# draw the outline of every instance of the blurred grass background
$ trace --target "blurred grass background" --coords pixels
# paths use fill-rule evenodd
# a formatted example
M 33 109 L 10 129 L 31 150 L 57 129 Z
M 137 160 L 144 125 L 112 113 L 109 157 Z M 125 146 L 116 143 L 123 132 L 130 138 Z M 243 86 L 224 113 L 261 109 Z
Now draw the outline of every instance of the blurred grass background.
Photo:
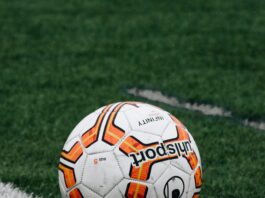
M 265 1 L 220 1 L 206 1 L 196 0 L 191 2 L 181 1 L 122 1 L 118 0 L 108 1 L 97 0 L 85 1 L 64 1 L 0 0 L 0 132 L 1 142 L 0 179 L 5 182 L 11 182 L 28 191 L 44 197 L 60 197 L 57 182 L 57 165 L 60 151 L 69 133 L 81 118 L 102 105 L 121 100 L 136 100 L 125 93 L 127 87 L 142 87 L 160 90 L 164 93 L 178 97 L 186 101 L 197 101 L 222 106 L 234 112 L 237 117 L 265 120 L 265 35 Z M 191 131 L 199 147 L 204 165 L 204 184 L 201 192 L 202 197 L 264 197 L 265 136 L 263 132 L 241 126 L 227 119 L 211 117 L 203 117 L 199 114 L 158 104 L 179 117 Z

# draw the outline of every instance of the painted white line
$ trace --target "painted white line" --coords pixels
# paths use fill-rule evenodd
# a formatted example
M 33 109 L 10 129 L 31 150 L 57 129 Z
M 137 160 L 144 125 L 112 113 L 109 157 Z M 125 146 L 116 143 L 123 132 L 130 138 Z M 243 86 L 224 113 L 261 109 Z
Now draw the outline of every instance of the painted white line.
M 169 97 L 164 95 L 159 91 L 156 91 L 144 89 L 143 90 L 135 88 L 133 88 L 128 90 L 128 93 L 133 95 L 136 96 L 145 98 L 151 100 L 164 103 L 173 106 L 183 108 L 194 111 L 198 111 L 206 115 L 210 115 L 227 117 L 231 117 L 231 112 L 227 111 L 220 107 L 214 106 L 207 104 L 203 104 L 184 102 L 180 102 L 177 98 L 173 97 Z
M 0 198 L 38 198 L 35 196 L 32 195 L 34 194 L 28 194 L 15 187 L 12 184 L 8 183 L 5 184 L 5 183 L 0 182 Z
M 252 127 L 257 129 L 264 130 L 265 130 L 265 122 L 250 121 L 247 119 L 243 120 L 242 122 L 244 125 Z
M 217 116 L 226 117 L 231 117 L 232 119 L 232 112 L 230 111 L 225 110 L 224 108 L 207 104 L 192 103 L 186 102 L 180 102 L 180 100 L 175 97 L 170 97 L 163 94 L 159 91 L 144 89 L 132 88 L 127 90 L 128 93 L 137 97 L 140 97 L 154 101 L 164 103 L 171 106 L 182 108 L 193 111 L 197 111 L 205 115 Z M 261 130 L 265 130 L 265 122 L 251 121 L 248 120 L 250 119 L 243 119 L 245 120 L 240 120 L 241 123 L 246 126 Z

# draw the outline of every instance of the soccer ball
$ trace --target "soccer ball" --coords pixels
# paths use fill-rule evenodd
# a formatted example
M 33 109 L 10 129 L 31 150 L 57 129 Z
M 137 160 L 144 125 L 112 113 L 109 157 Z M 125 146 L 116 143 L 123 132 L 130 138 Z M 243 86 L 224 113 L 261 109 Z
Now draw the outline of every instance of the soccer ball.
M 202 176 L 201 161 L 198 149 L 193 138 L 186 128 L 179 120 L 169 113 L 155 106 L 138 102 L 120 102 L 105 106 L 88 115 L 75 127 L 65 143 L 61 156 L 59 166 L 59 183 L 61 194 L 63 198 L 161 198 L 198 198 L 202 182 L 201 178 Z

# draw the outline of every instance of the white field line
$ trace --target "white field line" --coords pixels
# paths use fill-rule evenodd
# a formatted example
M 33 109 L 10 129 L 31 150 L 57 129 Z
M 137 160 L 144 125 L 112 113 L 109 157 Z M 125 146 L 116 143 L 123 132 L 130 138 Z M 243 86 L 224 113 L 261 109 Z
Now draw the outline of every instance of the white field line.
M 137 97 L 140 97 L 154 101 L 160 102 L 172 106 L 182 108 L 193 111 L 197 111 L 200 112 L 205 115 L 217 116 L 226 117 L 233 117 L 231 111 L 228 111 L 220 107 L 207 104 L 192 103 L 186 102 L 180 102 L 177 98 L 173 97 L 169 97 L 165 95 L 164 95 L 159 91 L 144 89 L 132 88 L 127 90 L 128 93 Z M 245 119 L 240 121 L 243 125 L 249 126 L 260 130 L 265 130 L 265 122 L 263 122 L 249 121 L 249 119 Z
M 34 194 L 28 194 L 15 187 L 12 184 L 8 183 L 5 184 L 0 181 L 0 198 L 38 198 L 34 196 L 32 195 Z
M 231 117 L 231 112 L 229 111 L 224 110 L 223 108 L 206 104 L 202 104 L 185 102 L 180 102 L 177 98 L 173 97 L 169 97 L 164 95 L 159 91 L 156 91 L 144 89 L 143 90 L 135 88 L 133 88 L 128 90 L 128 93 L 133 95 L 136 96 L 145 98 L 151 100 L 164 103 L 172 106 L 177 107 L 183 108 L 194 111 L 198 111 L 206 115 L 211 115 L 227 117 Z
M 246 119 L 242 121 L 242 125 L 243 124 L 247 126 L 253 127 L 253 128 L 261 130 L 265 130 L 265 122 L 250 121 L 247 119 Z

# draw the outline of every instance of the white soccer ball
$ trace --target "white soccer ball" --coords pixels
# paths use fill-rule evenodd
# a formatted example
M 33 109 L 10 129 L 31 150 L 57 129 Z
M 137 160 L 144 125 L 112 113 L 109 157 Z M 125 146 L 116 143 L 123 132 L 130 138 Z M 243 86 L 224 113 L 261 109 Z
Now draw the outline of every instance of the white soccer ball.
M 201 161 L 198 149 L 191 135 L 186 128 L 179 120 L 169 113 L 155 106 L 138 102 L 120 102 L 105 106 L 88 115 L 75 127 L 65 143 L 61 156 L 59 166 L 59 183 L 61 194 L 63 198 L 141 198 L 195 198 L 199 197 L 202 176 Z

